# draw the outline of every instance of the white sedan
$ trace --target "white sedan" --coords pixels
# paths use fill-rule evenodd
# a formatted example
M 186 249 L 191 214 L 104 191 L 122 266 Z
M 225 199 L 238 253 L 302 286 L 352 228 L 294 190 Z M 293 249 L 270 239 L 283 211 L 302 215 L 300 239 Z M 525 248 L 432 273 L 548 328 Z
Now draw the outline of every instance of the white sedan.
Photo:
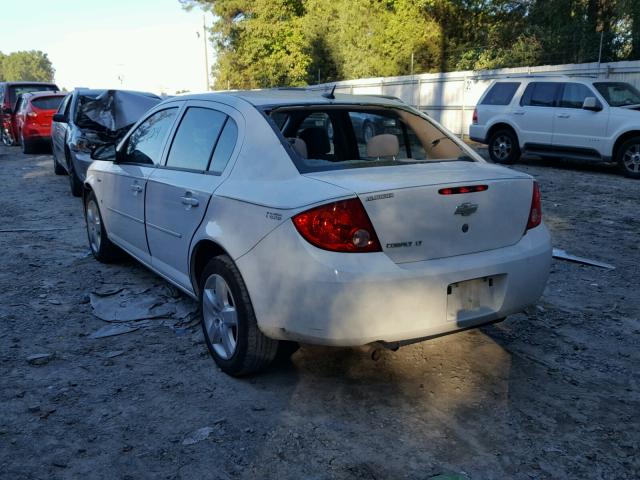
M 112 261 L 123 250 L 201 303 L 205 339 L 216 364 L 230 375 L 243 375 L 265 368 L 277 354 L 300 342 L 339 346 L 354 346 L 377 343 L 391 348 L 497 321 L 537 301 L 546 284 L 551 260 L 550 235 L 541 220 L 540 190 L 529 175 L 488 163 L 434 121 L 400 101 L 386 97 L 337 95 L 299 90 L 273 90 L 185 96 L 165 100 L 148 112 L 119 143 L 113 160 L 105 146 L 95 151 L 85 182 L 84 205 L 90 247 L 98 261 Z

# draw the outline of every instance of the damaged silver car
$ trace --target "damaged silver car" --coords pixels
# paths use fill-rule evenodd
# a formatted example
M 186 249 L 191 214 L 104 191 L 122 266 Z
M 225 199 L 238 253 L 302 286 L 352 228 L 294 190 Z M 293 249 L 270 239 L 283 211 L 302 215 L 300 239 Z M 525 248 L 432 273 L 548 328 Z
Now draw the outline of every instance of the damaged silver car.
M 51 137 L 55 173 L 59 175 L 68 174 L 71 191 L 74 196 L 81 196 L 83 183 L 88 166 L 92 163 L 91 153 L 96 147 L 106 144 L 115 144 L 125 135 L 128 130 L 143 114 L 163 99 L 153 93 L 119 90 L 104 90 L 77 88 L 64 99 L 53 119 Z

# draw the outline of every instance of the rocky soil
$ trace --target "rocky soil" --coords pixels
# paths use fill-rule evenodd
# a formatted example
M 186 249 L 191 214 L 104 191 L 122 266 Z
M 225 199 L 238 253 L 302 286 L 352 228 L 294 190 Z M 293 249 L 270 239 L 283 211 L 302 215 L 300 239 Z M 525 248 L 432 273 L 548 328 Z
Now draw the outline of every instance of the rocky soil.
M 86 239 L 81 201 L 70 196 L 67 177 L 54 175 L 50 154 L 24 156 L 15 148 L 0 148 L 0 477 L 10 479 L 136 479 L 140 478 L 285 479 L 425 479 L 436 478 L 489 479 L 566 478 L 631 479 L 640 478 L 640 182 L 620 177 L 613 167 L 527 160 L 513 167 L 536 176 L 541 184 L 545 220 L 558 248 L 615 265 L 615 271 L 554 260 L 549 284 L 539 304 L 498 324 L 383 353 L 376 363 L 365 349 L 338 349 L 304 346 L 289 361 L 252 378 L 232 379 L 217 370 L 206 349 L 192 302 L 131 259 L 108 267 L 92 259 Z M 136 294 L 155 315 L 135 315 L 123 324 L 98 319 L 91 304 L 114 296 L 136 304 Z M 114 326 L 128 332 L 112 336 Z

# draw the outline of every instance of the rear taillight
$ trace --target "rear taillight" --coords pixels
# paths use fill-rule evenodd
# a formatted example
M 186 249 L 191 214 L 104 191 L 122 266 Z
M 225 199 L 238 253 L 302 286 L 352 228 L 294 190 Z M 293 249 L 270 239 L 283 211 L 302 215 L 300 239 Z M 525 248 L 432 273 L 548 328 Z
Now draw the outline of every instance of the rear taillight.
M 527 230 L 534 228 L 540 225 L 542 220 L 541 197 L 540 191 L 538 183 L 534 181 L 533 186 L 533 190 L 531 206 L 527 226 Z
M 33 112 L 28 112 L 26 115 L 27 117 L 32 118 L 36 118 L 38 116 L 37 113 Z
M 293 223 L 298 231 L 308 242 L 321 249 L 339 252 L 381 252 L 381 247 L 368 215 L 359 199 L 355 198 L 348 200 L 335 202 L 308 210 L 293 217 Z
M 474 109 L 472 117 L 472 123 L 474 124 L 478 124 L 478 114 L 477 109 L 478 108 Z

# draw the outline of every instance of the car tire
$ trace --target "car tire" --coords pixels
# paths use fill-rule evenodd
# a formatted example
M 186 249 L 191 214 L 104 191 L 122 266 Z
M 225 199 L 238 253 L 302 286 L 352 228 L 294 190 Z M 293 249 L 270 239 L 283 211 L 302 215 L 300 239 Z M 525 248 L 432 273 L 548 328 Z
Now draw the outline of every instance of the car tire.
M 60 165 L 56 157 L 54 152 L 52 155 L 54 166 L 54 173 L 57 175 L 63 175 L 67 173 L 63 166 Z
M 625 176 L 636 179 L 640 179 L 640 136 L 636 136 L 624 142 L 618 150 L 617 159 L 618 167 Z
M 251 374 L 262 370 L 269 366 L 275 358 L 278 350 L 279 342 L 267 337 L 260 331 L 246 286 L 236 266 L 228 256 L 224 255 L 212 258 L 205 267 L 200 279 L 200 305 L 203 318 L 202 323 L 204 337 L 210 354 L 220 369 L 231 376 L 241 376 Z
M 513 164 L 520 158 L 520 151 L 517 137 L 513 131 L 508 129 L 500 129 L 493 133 L 489 139 L 488 144 L 489 156 L 494 163 L 503 164 Z
M 122 257 L 122 251 L 114 244 L 109 240 L 107 232 L 103 222 L 97 200 L 93 191 L 90 191 L 86 197 L 84 204 L 85 220 L 89 245 L 92 253 L 95 258 L 102 263 L 112 263 Z
M 33 143 L 29 141 L 24 139 L 23 135 L 21 133 L 20 139 L 20 143 L 22 147 L 22 152 L 25 154 L 31 154 L 34 152 Z
M 80 197 L 82 193 L 83 186 L 81 181 L 77 175 L 74 167 L 73 162 L 67 153 L 68 169 L 68 173 L 70 185 L 70 189 L 73 196 Z

